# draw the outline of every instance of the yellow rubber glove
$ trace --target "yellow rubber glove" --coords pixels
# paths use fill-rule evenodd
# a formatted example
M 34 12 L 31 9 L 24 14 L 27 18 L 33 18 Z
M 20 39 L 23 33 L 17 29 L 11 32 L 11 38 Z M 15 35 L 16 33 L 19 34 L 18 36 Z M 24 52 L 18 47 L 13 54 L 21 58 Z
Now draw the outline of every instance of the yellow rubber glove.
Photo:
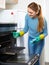
M 16 38 L 17 38 L 24 35 L 24 31 L 19 31 L 21 32 L 11 32 L 13 33 L 13 37 Z
M 37 42 L 43 39 L 44 39 L 45 35 L 44 37 L 44 34 L 40 34 L 40 35 L 31 41 L 30 42 L 32 43 Z

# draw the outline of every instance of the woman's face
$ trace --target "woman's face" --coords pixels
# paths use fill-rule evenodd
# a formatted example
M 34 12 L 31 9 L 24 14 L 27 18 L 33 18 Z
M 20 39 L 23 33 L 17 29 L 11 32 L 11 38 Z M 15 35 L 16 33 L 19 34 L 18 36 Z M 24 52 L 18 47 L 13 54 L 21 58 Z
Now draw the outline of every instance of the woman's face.
M 31 18 L 36 17 L 36 14 L 37 16 L 38 12 L 36 12 L 30 8 L 27 9 L 28 13 L 28 14 Z

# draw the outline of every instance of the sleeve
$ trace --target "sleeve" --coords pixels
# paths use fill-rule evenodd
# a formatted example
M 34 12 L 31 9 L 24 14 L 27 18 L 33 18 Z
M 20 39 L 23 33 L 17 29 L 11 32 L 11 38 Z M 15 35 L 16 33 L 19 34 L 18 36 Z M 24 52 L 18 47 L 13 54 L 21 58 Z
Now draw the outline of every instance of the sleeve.
M 24 30 L 23 28 L 24 33 L 27 33 L 29 28 L 28 25 L 28 16 L 26 14 L 25 19 L 25 23 Z
M 44 18 L 44 26 L 43 33 L 45 37 L 48 35 L 47 23 L 47 22 Z

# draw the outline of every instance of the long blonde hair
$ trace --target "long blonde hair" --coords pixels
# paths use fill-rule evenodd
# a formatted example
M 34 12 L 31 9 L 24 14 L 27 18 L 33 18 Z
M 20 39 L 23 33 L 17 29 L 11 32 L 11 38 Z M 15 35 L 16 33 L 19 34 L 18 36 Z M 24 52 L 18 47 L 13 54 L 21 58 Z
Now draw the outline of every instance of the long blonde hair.
M 43 31 L 42 30 L 44 25 L 44 20 L 42 15 L 42 11 L 41 6 L 34 2 L 33 2 L 29 4 L 28 7 L 29 8 L 30 8 L 36 12 L 38 11 L 37 18 L 38 16 L 38 22 L 39 20 L 37 30 L 39 32 Z

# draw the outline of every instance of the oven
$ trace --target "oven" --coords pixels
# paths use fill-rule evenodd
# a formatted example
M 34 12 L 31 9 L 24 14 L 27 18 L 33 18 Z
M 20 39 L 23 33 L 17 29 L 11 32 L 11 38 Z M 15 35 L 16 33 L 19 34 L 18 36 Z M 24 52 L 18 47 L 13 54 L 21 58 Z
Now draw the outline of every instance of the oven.
M 24 65 L 22 64 L 27 65 L 33 65 L 37 62 L 39 57 L 36 55 L 31 56 L 31 57 L 27 54 L 26 53 L 22 53 L 22 50 L 26 49 L 24 48 L 26 47 L 21 46 L 23 47 L 19 46 L 17 46 L 17 39 L 13 37 L 13 33 L 11 33 L 15 31 L 16 32 L 18 30 L 15 30 L 15 27 L 17 27 L 17 24 L 0 24 L 0 65 Z M 16 43 L 16 47 L 15 45 Z

